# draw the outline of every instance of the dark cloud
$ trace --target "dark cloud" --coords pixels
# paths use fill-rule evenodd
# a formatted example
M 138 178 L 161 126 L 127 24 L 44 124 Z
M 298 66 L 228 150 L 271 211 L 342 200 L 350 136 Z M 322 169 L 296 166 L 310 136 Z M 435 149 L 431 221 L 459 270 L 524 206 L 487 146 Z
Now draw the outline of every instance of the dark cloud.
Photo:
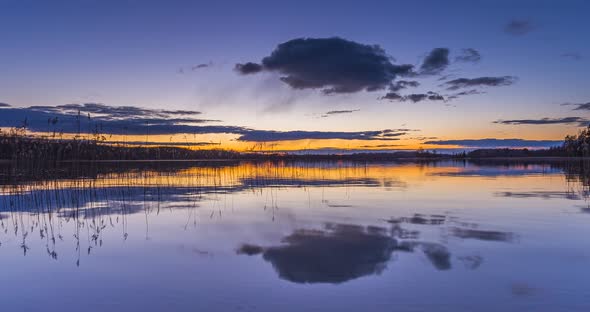
M 0 108 L 1 108 L 11 107 L 12 106 L 6 103 L 1 103 L 0 101 Z
M 588 103 L 568 103 L 560 104 L 563 106 L 577 106 L 572 110 L 590 110 L 590 102 L 586 102 Z
M 584 59 L 584 55 L 583 57 L 581 54 L 573 52 L 568 52 L 570 53 L 565 53 L 561 54 L 561 57 L 577 61 Z
M 91 133 L 97 130 L 105 134 L 126 134 L 130 135 L 143 134 L 165 134 L 188 133 L 202 134 L 207 133 L 242 133 L 249 130 L 243 127 L 229 126 L 219 126 L 201 125 L 206 123 L 215 122 L 219 120 L 200 119 L 188 117 L 179 117 L 179 115 L 198 114 L 201 112 L 169 110 L 157 110 L 126 106 L 122 107 L 109 106 L 102 104 L 90 103 L 86 104 L 70 104 L 55 106 L 34 106 L 23 108 L 3 108 L 0 117 L 0 127 L 21 127 L 26 120 L 27 129 L 34 132 L 60 132 L 73 134 L 78 132 L 85 133 Z
M 421 136 L 417 137 L 414 137 L 410 138 L 410 139 L 422 141 L 429 140 L 435 140 L 439 138 L 437 137 L 430 137 Z
M 284 141 L 314 139 L 333 139 L 356 140 L 380 140 L 384 141 L 399 140 L 398 136 L 402 136 L 406 134 L 406 132 L 388 129 L 387 130 L 373 131 L 347 132 L 338 132 L 306 131 L 284 131 L 262 130 L 250 130 L 243 133 L 238 139 L 240 141 L 261 142 Z
M 348 114 L 360 111 L 360 109 L 355 109 L 353 110 L 335 110 L 329 111 L 323 114 L 322 113 L 322 117 L 328 117 L 333 115 Z
M 387 93 L 387 94 L 379 99 L 385 99 L 393 101 L 397 101 L 401 102 L 408 101 L 415 103 L 427 100 L 434 101 L 445 101 L 445 97 L 435 92 L 430 91 L 423 94 L 410 94 L 402 96 L 394 92 Z
M 506 86 L 514 84 L 516 82 L 517 78 L 513 76 L 503 76 L 499 77 L 489 77 L 467 78 L 460 78 L 452 80 L 446 82 L 441 86 L 446 86 L 448 90 L 457 90 L 461 88 L 478 87 L 484 86 L 485 87 L 491 87 Z
M 405 89 L 409 87 L 417 87 L 421 84 L 417 81 L 412 81 L 400 80 L 393 83 L 389 86 L 389 90 L 393 92 L 397 92 L 403 89 Z
M 429 75 L 432 74 L 437 74 L 443 71 L 449 64 L 449 49 L 445 48 L 435 48 L 427 55 L 422 64 L 420 68 L 420 73 Z
M 514 35 L 524 35 L 530 32 L 535 28 L 531 21 L 527 20 L 510 20 L 504 27 L 504 31 L 509 34 Z
M 520 147 L 541 148 L 545 148 L 562 145 L 562 141 L 548 140 L 535 140 L 513 139 L 502 139 L 488 138 L 486 139 L 471 139 L 449 140 L 433 140 L 424 142 L 424 144 L 441 145 L 455 145 L 472 148 L 516 148 Z
M 430 91 L 426 93 L 428 95 L 427 99 L 433 101 L 445 101 L 445 98 L 441 95 L 435 92 Z
M 195 65 L 191 67 L 192 71 L 195 71 L 201 69 L 207 68 L 213 66 L 213 62 L 208 62 L 210 63 L 203 63 Z
M 458 62 L 467 62 L 476 63 L 480 61 L 481 59 L 481 54 L 476 50 L 472 48 L 465 48 L 467 49 L 462 49 L 462 53 L 456 57 L 455 56 L 455 61 Z
M 264 252 L 264 248 L 260 246 L 256 245 L 248 244 L 243 244 L 237 248 L 236 253 L 240 255 L 246 255 L 251 256 L 260 254 Z
M 558 124 L 578 124 L 585 127 L 590 120 L 580 117 L 572 117 L 554 118 L 550 118 L 546 118 L 536 119 L 526 119 L 504 120 L 497 120 L 493 122 L 497 124 L 516 125 L 537 125 Z
M 458 92 L 450 95 L 448 96 L 447 97 L 448 100 L 456 99 L 463 96 L 474 95 L 481 94 L 485 94 L 486 92 L 475 89 L 470 89 L 472 90 Z
M 167 118 L 173 115 L 198 115 L 202 112 L 185 110 L 166 110 L 150 109 L 131 106 L 110 106 L 99 103 L 85 103 L 83 104 L 69 104 L 54 106 L 33 106 L 26 108 L 27 110 L 48 113 L 71 114 L 71 115 L 80 113 L 82 115 L 92 114 L 94 116 L 106 119 L 119 119 L 142 118 Z
M 456 77 L 456 75 L 454 74 L 446 74 L 448 75 L 444 75 L 437 79 L 437 81 L 443 81 Z
M 240 64 L 236 64 L 235 66 L 235 70 L 241 74 L 247 75 L 248 74 L 254 74 L 262 71 L 263 69 L 262 65 L 256 63 L 250 62 L 246 62 L 248 63 Z
M 261 64 L 254 63 L 236 64 L 236 70 L 243 74 L 250 74 L 259 72 L 263 70 L 278 73 L 282 75 L 280 79 L 294 89 L 321 89 L 325 94 L 338 93 L 351 93 L 364 90 L 369 91 L 381 90 L 389 86 L 396 77 L 411 74 L 413 65 L 396 65 L 379 45 L 366 45 L 336 37 L 332 38 L 301 38 L 288 41 L 278 45 L 271 55 L 263 58 Z
M 191 115 L 200 114 L 202 113 L 198 111 L 184 110 L 162 110 L 160 112 L 166 115 Z
M 404 97 L 404 100 L 408 100 L 413 102 L 416 103 L 427 99 L 429 95 L 425 94 L 409 94 Z
M 405 98 L 401 95 L 395 92 L 390 92 L 381 97 L 379 98 L 382 99 L 394 101 L 403 101 L 404 99 Z
M 52 107 L 48 106 L 36 106 L 25 108 L 3 108 L 0 117 L 0 127 L 22 127 L 26 120 L 27 130 L 35 132 L 59 132 L 72 134 L 81 133 L 91 133 L 97 130 L 103 134 L 145 135 L 163 135 L 184 133 L 193 134 L 236 134 L 239 141 L 260 142 L 265 142 L 316 139 L 368 140 L 394 141 L 412 129 L 390 129 L 371 131 L 345 132 L 317 131 L 287 131 L 257 130 L 245 127 L 226 125 L 201 125 L 207 123 L 216 122 L 220 120 L 200 119 L 179 116 L 186 115 L 199 114 L 199 112 L 180 110 L 156 110 L 133 107 L 114 107 L 101 104 L 69 104 Z M 345 111 L 332 111 L 331 114 L 341 114 Z
M 367 145 L 359 146 L 359 148 L 382 148 L 397 147 L 404 146 L 406 145 L 394 144 L 380 144 L 378 145 Z

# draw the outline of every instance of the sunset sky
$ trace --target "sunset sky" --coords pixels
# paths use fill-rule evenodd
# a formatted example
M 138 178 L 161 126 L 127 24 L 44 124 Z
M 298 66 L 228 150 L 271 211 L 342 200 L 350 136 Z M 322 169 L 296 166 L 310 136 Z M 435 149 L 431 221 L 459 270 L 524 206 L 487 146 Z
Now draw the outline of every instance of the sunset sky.
M 63 132 L 67 137 L 78 133 L 78 110 L 82 117 L 80 132 L 91 132 L 99 128 L 111 141 L 184 143 L 241 150 L 299 150 L 303 149 L 370 150 L 499 147 L 545 147 L 555 145 L 567 134 L 573 134 L 590 122 L 590 40 L 582 35 L 590 32 L 590 1 L 357 1 L 322 1 L 322 7 L 315 1 L 54 1 L 0 0 L 0 128 L 17 127 L 26 122 L 28 131 L 42 133 Z

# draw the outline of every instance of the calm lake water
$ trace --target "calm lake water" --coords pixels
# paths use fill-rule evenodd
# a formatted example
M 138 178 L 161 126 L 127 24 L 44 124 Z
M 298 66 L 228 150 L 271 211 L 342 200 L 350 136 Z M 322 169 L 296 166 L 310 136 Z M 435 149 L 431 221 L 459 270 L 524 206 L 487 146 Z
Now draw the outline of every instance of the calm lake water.
M 587 199 L 590 171 L 582 163 L 481 163 L 459 162 L 418 163 L 357 163 L 335 162 L 307 163 L 128 163 L 75 166 L 57 169 L 14 168 L 8 165 L 0 167 L 0 300 L 3 311 L 454 311 L 590 311 L 590 203 Z

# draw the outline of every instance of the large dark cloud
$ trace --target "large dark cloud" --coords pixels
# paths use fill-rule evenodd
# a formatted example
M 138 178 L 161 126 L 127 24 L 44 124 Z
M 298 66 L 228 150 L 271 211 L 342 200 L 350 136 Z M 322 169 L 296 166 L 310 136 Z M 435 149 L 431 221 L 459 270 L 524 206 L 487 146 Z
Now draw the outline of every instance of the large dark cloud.
M 476 63 L 480 61 L 481 59 L 481 54 L 476 49 L 470 48 L 465 48 L 467 49 L 462 49 L 462 50 L 461 54 L 455 57 L 455 61 L 458 62 L 467 62 Z
M 422 64 L 420 68 L 420 74 L 437 74 L 443 71 L 449 64 L 449 49 L 445 48 L 435 48 L 427 55 Z
M 562 141 L 548 140 L 535 140 L 513 139 L 502 139 L 488 138 L 486 139 L 471 139 L 449 140 L 432 140 L 424 142 L 424 144 L 441 145 L 456 145 L 471 148 L 522 148 L 526 147 L 535 148 L 545 148 L 562 145 Z
M 460 78 L 452 80 L 446 82 L 441 86 L 445 86 L 448 90 L 457 90 L 461 88 L 484 87 L 491 87 L 506 86 L 514 84 L 516 82 L 517 78 L 513 76 L 503 76 L 499 77 L 489 77 L 467 78 Z
M 396 77 L 411 74 L 413 66 L 408 64 L 400 65 L 393 64 L 391 59 L 380 46 L 363 44 L 336 37 L 331 38 L 303 38 L 295 39 L 279 44 L 276 49 L 259 64 L 250 62 L 236 65 L 235 69 L 242 74 L 251 74 L 263 71 L 277 72 L 282 75 L 280 79 L 294 89 L 321 89 L 325 94 L 336 93 L 351 93 L 364 90 L 369 91 L 381 90 L 389 86 Z
M 578 124 L 581 126 L 586 126 L 590 120 L 585 118 L 579 117 L 547 118 L 535 119 L 525 119 L 503 120 L 497 120 L 492 123 L 511 125 L 537 125 L 558 124 Z
M 520 20 L 516 19 L 508 22 L 504 27 L 504 31 L 509 34 L 514 35 L 524 35 L 530 32 L 535 28 L 531 21 L 527 20 Z

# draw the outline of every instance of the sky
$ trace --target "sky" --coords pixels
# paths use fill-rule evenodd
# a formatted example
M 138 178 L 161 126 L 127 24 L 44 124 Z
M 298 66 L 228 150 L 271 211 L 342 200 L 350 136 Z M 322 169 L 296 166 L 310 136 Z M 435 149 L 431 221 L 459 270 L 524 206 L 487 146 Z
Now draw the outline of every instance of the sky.
M 0 0 L 0 128 L 25 126 L 30 133 L 59 133 L 65 137 L 85 133 L 102 133 L 108 140 L 140 143 L 146 141 L 241 150 L 369 150 L 500 147 L 544 147 L 558 144 L 566 134 L 573 134 L 590 122 L 590 41 L 585 38 L 590 30 L 589 1 L 280 1 L 110 1 L 106 0 L 50 1 Z

